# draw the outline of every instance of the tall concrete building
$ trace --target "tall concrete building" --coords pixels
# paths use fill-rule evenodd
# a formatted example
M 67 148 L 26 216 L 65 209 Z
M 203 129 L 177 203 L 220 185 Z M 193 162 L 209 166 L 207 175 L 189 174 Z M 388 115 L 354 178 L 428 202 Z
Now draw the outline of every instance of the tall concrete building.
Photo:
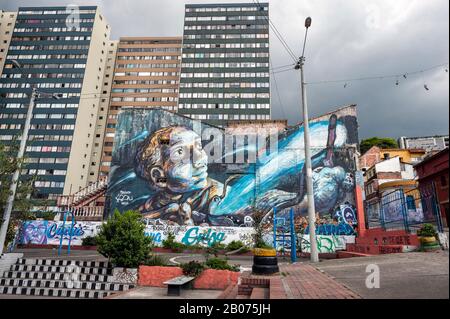
M 110 169 L 117 116 L 121 108 L 125 107 L 152 108 L 160 108 L 175 112 L 177 108 L 180 71 L 182 37 L 127 37 L 120 39 L 118 44 L 113 83 L 102 154 L 101 164 L 99 168 L 99 176 L 107 176 Z
M 266 2 L 259 5 L 253 4 L 239 3 L 237 4 L 202 4 L 186 5 L 185 10 L 182 64 L 180 82 L 180 94 L 178 112 L 196 119 L 205 120 L 209 123 L 222 126 L 231 120 L 267 120 L 271 118 L 270 99 L 269 50 L 269 7 Z
M 6 12 L 0 9 L 0 74 L 2 72 L 6 58 L 13 31 L 17 14 L 16 12 Z
M 97 122 L 102 101 L 101 96 L 104 85 L 104 75 L 107 59 L 110 28 L 96 6 L 83 6 L 81 7 L 61 7 L 20 7 L 18 11 L 4 69 L 0 79 L 0 139 L 7 144 L 22 132 L 29 103 L 32 86 L 41 92 L 60 95 L 60 99 L 56 100 L 41 94 L 36 101 L 26 149 L 27 167 L 22 172 L 22 179 L 37 174 L 39 179 L 35 183 L 36 191 L 33 197 L 52 200 L 61 194 L 73 193 L 88 185 L 89 181 L 93 146 L 95 142 Z M 20 63 L 21 69 L 15 68 L 10 61 L 14 59 Z

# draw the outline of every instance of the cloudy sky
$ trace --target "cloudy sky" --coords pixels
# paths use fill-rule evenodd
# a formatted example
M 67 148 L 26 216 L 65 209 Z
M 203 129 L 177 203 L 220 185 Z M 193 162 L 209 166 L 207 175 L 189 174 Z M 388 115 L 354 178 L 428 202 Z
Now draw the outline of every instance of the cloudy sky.
M 308 82 L 348 79 L 397 74 L 418 71 L 449 62 L 449 0 L 443 0 L 270 0 L 270 18 L 296 56 L 301 53 L 304 30 L 304 19 L 310 15 L 313 21 L 309 33 L 306 54 L 305 76 Z M 340 82 L 309 85 L 307 90 L 310 116 L 317 116 L 343 105 L 357 104 L 361 138 L 373 136 L 387 136 L 392 137 L 449 134 L 449 73 L 444 72 L 448 65 L 399 79 L 399 86 L 395 85 L 396 78 L 359 81 Z M 16 11 L 19 6 L 52 6 L 69 4 L 88 5 L 99 5 L 112 27 L 112 38 L 117 39 L 121 36 L 167 36 L 182 35 L 183 29 L 184 3 L 211 3 L 215 0 L 104 0 L 57 1 L 53 0 L 0 0 L 0 9 Z M 291 125 L 302 119 L 298 71 L 289 71 L 272 75 L 272 106 L 274 119 L 288 118 Z M 288 65 L 293 61 L 271 30 L 271 54 L 273 67 Z M 276 92 L 274 76 L 278 84 L 280 100 Z M 242 2 L 239 0 L 220 0 L 216 2 Z M 424 84 L 430 89 L 425 91 Z

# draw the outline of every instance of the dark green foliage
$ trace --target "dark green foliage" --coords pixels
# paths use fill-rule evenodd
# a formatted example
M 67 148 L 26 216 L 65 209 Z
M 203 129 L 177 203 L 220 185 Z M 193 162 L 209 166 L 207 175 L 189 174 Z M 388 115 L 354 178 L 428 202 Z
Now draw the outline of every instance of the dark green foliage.
M 390 148 L 398 148 L 398 144 L 396 140 L 392 138 L 385 138 L 374 137 L 366 139 L 365 139 L 361 141 L 360 146 L 360 150 L 361 154 L 363 154 L 368 151 L 371 147 L 376 146 L 377 146 L 383 149 Z
M 211 254 L 217 256 L 222 251 L 226 249 L 226 247 L 224 244 L 217 242 L 212 245 L 206 248 L 206 252 L 207 254 Z
M 27 164 L 24 164 L 24 159 L 17 158 L 20 142 L 16 138 L 6 145 L 0 142 L 0 225 L 3 221 L 4 210 L 8 198 L 10 194 L 9 190 L 14 172 L 19 168 L 25 169 Z M 16 194 L 8 228 L 7 236 L 5 243 L 6 245 L 13 240 L 16 232 L 16 228 L 20 225 L 22 221 L 32 218 L 30 211 L 31 207 L 35 205 L 30 197 L 32 195 L 34 182 L 38 179 L 35 175 L 34 177 L 26 179 L 22 179 L 19 183 L 16 190 Z
M 196 277 L 200 275 L 203 271 L 205 269 L 205 265 L 204 264 L 197 261 L 190 261 L 189 263 L 185 263 L 181 265 L 182 270 L 184 275 L 192 277 Z
M 438 234 L 437 233 L 433 225 L 431 224 L 425 224 L 417 231 L 417 235 L 421 237 L 434 237 Z
M 46 220 L 54 220 L 56 213 L 55 212 L 47 211 L 39 211 L 34 213 L 35 217 L 36 218 L 40 218 Z
M 86 237 L 82 239 L 82 246 L 95 246 L 97 245 L 97 241 L 96 237 Z
M 237 272 L 240 271 L 239 268 L 239 266 L 235 266 L 229 265 L 227 260 L 226 259 L 216 258 L 211 258 L 207 260 L 205 264 L 208 268 L 212 269 L 221 270 L 228 270 Z
M 169 233 L 167 239 L 163 240 L 163 248 L 170 249 L 175 252 L 180 252 L 188 248 L 187 246 L 181 243 L 175 241 L 175 235 L 171 233 Z
M 118 267 L 132 268 L 136 268 L 146 260 L 151 250 L 152 240 L 144 234 L 145 224 L 142 222 L 140 213 L 133 211 L 128 211 L 122 214 L 117 209 L 113 215 L 102 227 L 100 232 L 97 237 L 97 241 L 98 251 L 103 255 L 109 258 L 114 265 Z
M 160 255 L 154 254 L 152 254 L 148 256 L 144 262 L 143 265 L 148 266 L 168 266 L 168 259 Z

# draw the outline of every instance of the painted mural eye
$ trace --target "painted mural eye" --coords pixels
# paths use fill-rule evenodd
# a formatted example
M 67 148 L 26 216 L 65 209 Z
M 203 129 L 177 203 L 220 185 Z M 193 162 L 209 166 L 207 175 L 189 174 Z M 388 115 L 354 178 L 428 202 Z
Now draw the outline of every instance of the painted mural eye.
M 183 155 L 183 151 L 184 152 L 182 148 L 178 148 L 176 151 L 177 154 L 179 155 Z

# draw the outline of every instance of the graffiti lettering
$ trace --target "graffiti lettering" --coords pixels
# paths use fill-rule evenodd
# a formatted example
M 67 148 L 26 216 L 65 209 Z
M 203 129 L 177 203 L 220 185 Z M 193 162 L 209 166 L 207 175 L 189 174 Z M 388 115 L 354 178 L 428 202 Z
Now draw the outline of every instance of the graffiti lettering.
M 203 243 L 209 245 L 207 246 L 211 246 L 217 243 L 224 241 L 225 237 L 225 233 L 221 232 L 215 232 L 210 229 L 205 233 L 199 233 L 199 228 L 195 227 L 188 230 L 182 240 L 182 243 L 189 246 L 198 244 Z
M 53 238 L 57 236 L 66 236 L 79 237 L 83 235 L 84 233 L 83 228 L 74 226 L 73 228 L 70 226 L 63 226 L 65 227 L 59 226 L 58 228 L 57 224 L 53 224 L 47 231 L 47 237 L 49 238 Z

